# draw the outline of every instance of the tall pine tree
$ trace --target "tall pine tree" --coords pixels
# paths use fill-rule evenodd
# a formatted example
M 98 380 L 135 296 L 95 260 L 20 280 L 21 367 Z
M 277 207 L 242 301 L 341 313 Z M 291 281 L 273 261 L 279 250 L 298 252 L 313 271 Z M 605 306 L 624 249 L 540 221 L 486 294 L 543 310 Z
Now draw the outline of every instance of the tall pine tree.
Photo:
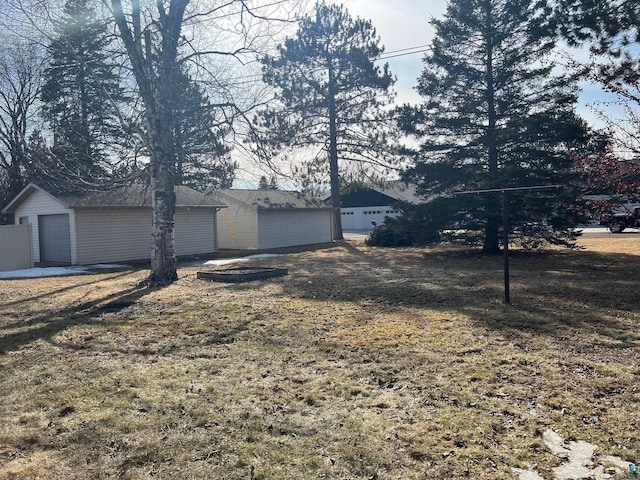
M 640 156 L 640 120 L 637 113 L 640 106 L 640 57 L 638 53 L 640 46 L 640 5 L 637 0 L 558 0 L 556 4 L 559 29 L 564 39 L 571 45 L 588 46 L 592 54 L 589 62 L 582 66 L 585 76 L 589 81 L 601 84 L 604 90 L 616 96 L 617 100 L 603 103 L 599 115 L 614 138 L 616 150 L 622 150 L 630 156 Z
M 105 150 L 113 139 L 118 127 L 115 107 L 122 98 L 118 77 L 109 61 L 107 47 L 110 41 L 105 23 L 96 17 L 89 0 L 68 0 L 64 9 L 64 16 L 56 22 L 55 37 L 49 45 L 50 62 L 45 74 L 45 82 L 42 89 L 43 110 L 53 132 L 53 162 L 57 167 L 55 172 L 47 172 L 58 179 L 55 189 L 76 192 L 85 188 L 90 188 L 104 179 L 108 172 Z
M 417 184 L 419 192 L 429 199 L 420 217 L 428 222 L 420 228 L 430 230 L 423 237 L 434 238 L 434 232 L 462 228 L 479 233 L 475 240 L 489 254 L 500 250 L 501 200 L 496 195 L 453 197 L 455 191 L 561 184 L 564 188 L 543 198 L 538 195 L 520 195 L 512 198 L 511 223 L 526 246 L 549 242 L 569 245 L 575 238 L 573 228 L 580 219 L 567 205 L 577 196 L 572 191 L 572 161 L 567 152 L 573 143 L 584 140 L 587 133 L 586 126 L 574 111 L 578 93 L 575 82 L 566 76 L 556 75 L 550 57 L 554 48 L 552 16 L 545 0 L 450 0 L 444 19 L 432 21 L 436 36 L 424 61 L 424 69 L 416 88 L 425 101 L 417 108 L 403 107 L 401 125 L 405 131 L 416 136 L 422 142 L 414 164 L 406 173 L 405 178 Z
M 340 202 L 340 167 L 355 162 L 361 165 L 385 165 L 388 159 L 379 153 L 385 118 L 382 107 L 391 100 L 390 88 L 394 80 L 386 64 L 381 68 L 374 63 L 383 50 L 373 27 L 369 21 L 352 18 L 343 6 L 316 3 L 314 15 L 303 18 L 296 36 L 288 39 L 278 49 L 279 56 L 264 58 L 264 81 L 276 89 L 277 105 L 265 111 L 261 118 L 262 126 L 269 130 L 269 143 L 277 149 L 284 146 L 296 148 L 321 147 L 322 153 L 314 166 L 320 165 L 330 172 L 331 205 L 336 209 L 335 238 L 343 238 L 339 212 Z
M 187 72 L 181 71 L 177 76 L 174 86 L 175 95 L 177 99 L 174 126 L 174 136 L 176 157 L 175 180 L 176 185 L 186 185 L 199 190 L 205 190 L 211 188 L 230 188 L 233 182 L 237 165 L 228 155 L 231 149 L 224 141 L 224 137 L 230 128 L 223 119 L 217 118 L 217 109 L 210 101 L 204 90 L 195 82 Z

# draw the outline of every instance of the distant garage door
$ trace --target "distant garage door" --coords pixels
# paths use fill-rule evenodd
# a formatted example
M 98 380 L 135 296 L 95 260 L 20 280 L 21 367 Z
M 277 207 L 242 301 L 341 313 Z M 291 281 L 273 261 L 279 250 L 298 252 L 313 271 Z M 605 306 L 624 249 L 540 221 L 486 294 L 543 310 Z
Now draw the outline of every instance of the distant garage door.
M 69 218 L 69 214 L 58 214 L 54 215 L 42 215 L 38 217 L 40 254 L 40 262 L 47 262 L 67 264 L 71 264 L 71 250 L 70 239 Z

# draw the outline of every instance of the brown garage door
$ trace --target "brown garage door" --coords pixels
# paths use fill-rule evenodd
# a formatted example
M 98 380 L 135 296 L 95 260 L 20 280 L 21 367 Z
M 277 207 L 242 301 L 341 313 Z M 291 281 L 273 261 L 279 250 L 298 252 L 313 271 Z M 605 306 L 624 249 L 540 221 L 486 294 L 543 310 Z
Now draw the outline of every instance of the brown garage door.
M 40 256 L 40 262 L 45 262 L 67 264 L 71 264 L 71 252 L 69 222 L 69 214 L 57 214 L 55 215 L 44 215 L 38 216 Z

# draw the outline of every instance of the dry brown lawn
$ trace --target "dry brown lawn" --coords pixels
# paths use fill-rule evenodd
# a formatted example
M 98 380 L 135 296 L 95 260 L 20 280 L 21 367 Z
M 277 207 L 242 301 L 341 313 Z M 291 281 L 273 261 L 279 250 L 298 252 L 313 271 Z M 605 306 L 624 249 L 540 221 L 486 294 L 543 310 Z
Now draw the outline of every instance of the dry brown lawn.
M 548 479 L 559 460 L 545 448 L 540 434 L 549 427 L 568 439 L 586 440 L 599 446 L 602 452 L 636 462 L 640 460 L 640 348 L 639 319 L 640 234 L 627 234 L 603 239 L 582 239 L 583 251 L 514 252 L 511 258 L 511 306 L 502 302 L 502 259 L 466 251 L 439 249 L 376 249 L 354 242 L 254 261 L 252 265 L 288 267 L 290 276 L 236 285 L 196 280 L 196 268 L 181 268 L 179 281 L 164 289 L 136 289 L 144 269 L 66 277 L 0 281 L 0 479 L 506 479 L 515 478 L 512 469 L 533 466 Z

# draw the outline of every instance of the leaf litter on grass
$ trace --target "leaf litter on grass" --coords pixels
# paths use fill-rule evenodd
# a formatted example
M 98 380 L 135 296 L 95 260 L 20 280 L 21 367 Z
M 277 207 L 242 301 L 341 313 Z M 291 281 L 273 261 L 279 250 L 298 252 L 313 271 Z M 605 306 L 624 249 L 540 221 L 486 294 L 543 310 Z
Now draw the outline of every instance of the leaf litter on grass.
M 2 282 L 9 301 L 0 306 L 0 365 L 3 427 L 0 433 L 0 478 L 266 478 L 403 479 L 464 478 L 494 479 L 517 478 L 514 468 L 527 469 L 532 465 L 541 477 L 550 480 L 561 463 L 544 442 L 544 433 L 551 428 L 565 439 L 597 444 L 603 454 L 638 460 L 640 423 L 638 378 L 637 289 L 629 279 L 637 278 L 640 243 L 632 237 L 621 249 L 592 239 L 584 252 L 513 253 L 512 305 L 502 304 L 501 259 L 447 249 L 376 249 L 353 243 L 257 260 L 256 265 L 287 267 L 290 277 L 241 285 L 212 284 L 195 279 L 196 267 L 182 269 L 175 285 L 159 290 L 135 290 L 144 272 L 122 272 L 52 280 L 19 280 Z

